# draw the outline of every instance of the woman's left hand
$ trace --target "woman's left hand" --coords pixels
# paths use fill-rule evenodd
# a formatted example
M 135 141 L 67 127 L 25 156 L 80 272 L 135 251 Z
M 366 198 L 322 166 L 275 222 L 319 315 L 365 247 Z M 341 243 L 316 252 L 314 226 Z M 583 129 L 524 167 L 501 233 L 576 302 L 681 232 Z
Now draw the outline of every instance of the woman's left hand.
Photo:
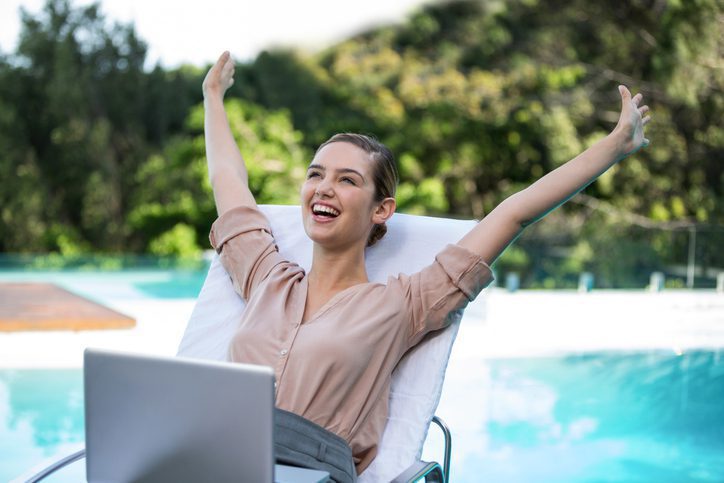
M 622 101 L 622 105 L 620 117 L 617 125 L 613 130 L 612 134 L 618 137 L 622 156 L 626 156 L 635 152 L 642 147 L 648 146 L 649 141 L 644 134 L 644 126 L 651 120 L 650 116 L 645 114 L 649 111 L 648 105 L 641 105 L 643 96 L 639 93 L 632 97 L 631 93 L 626 86 L 620 85 L 619 90 Z

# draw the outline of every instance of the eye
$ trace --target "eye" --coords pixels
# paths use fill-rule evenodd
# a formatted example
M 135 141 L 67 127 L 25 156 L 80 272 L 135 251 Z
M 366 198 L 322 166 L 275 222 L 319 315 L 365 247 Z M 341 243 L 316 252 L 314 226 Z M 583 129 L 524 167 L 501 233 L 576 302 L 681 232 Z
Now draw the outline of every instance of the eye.
M 356 183 L 352 178 L 346 177 L 342 177 L 340 180 L 340 181 L 351 184 L 352 185 L 356 185 Z
M 314 177 L 318 177 L 321 176 L 319 172 L 317 171 L 311 171 L 307 173 L 307 179 L 310 179 Z

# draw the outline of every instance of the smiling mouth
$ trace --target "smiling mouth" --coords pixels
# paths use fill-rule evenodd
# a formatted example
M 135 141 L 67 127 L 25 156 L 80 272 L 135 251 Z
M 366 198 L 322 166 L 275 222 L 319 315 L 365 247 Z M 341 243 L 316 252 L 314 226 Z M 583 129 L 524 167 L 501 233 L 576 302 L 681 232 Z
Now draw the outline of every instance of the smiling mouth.
M 326 218 L 336 218 L 340 213 L 339 211 L 329 206 L 325 205 L 318 204 L 314 204 L 312 207 L 312 213 L 315 215 Z

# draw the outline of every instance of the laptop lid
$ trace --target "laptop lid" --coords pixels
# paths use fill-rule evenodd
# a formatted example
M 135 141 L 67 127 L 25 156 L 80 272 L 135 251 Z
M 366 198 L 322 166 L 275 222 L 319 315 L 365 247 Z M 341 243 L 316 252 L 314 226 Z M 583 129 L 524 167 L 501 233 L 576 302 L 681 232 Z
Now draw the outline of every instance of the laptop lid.
M 86 348 L 84 359 L 86 456 L 87 479 L 91 482 L 134 481 L 140 482 L 189 481 L 273 481 L 274 464 L 273 443 L 274 376 L 272 369 L 264 366 L 121 353 Z

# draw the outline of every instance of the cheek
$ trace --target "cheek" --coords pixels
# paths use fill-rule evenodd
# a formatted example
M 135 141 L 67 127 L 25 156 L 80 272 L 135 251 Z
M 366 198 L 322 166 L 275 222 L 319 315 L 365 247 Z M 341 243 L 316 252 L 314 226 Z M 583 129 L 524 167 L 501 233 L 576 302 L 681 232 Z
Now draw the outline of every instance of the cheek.
M 366 192 L 366 201 L 365 206 L 367 207 L 367 211 L 371 213 L 375 212 L 375 208 L 378 203 L 375 201 L 374 197 L 374 193 L 370 192 Z
M 310 194 L 313 190 L 308 182 L 306 182 L 301 185 L 300 192 L 300 199 L 302 203 L 307 199 L 309 198 Z

